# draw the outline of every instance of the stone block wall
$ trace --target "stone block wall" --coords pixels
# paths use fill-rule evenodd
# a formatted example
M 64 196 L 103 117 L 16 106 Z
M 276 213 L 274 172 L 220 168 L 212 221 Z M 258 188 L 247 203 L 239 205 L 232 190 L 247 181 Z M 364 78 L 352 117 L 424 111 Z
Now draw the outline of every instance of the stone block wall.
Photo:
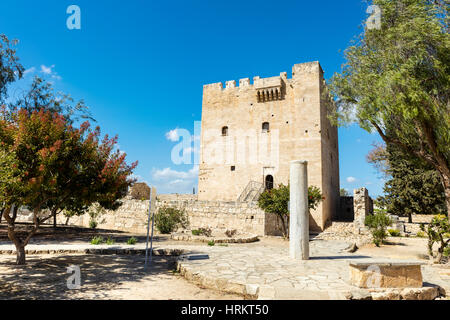
M 354 234 L 362 234 L 366 232 L 365 221 L 365 217 L 370 214 L 373 214 L 373 203 L 372 199 L 368 196 L 368 191 L 366 188 L 354 189 L 353 205 L 354 209 Z
M 276 220 L 273 215 L 267 214 L 254 203 L 225 202 L 217 201 L 181 200 L 158 200 L 156 206 L 157 210 L 162 207 L 170 207 L 184 209 L 188 216 L 191 229 L 195 229 L 208 227 L 217 232 L 224 232 L 228 229 L 235 229 L 242 233 L 250 233 L 262 236 L 270 234 L 277 234 Z
M 191 229 L 195 229 L 207 227 L 216 232 L 224 232 L 228 229 L 235 229 L 241 233 L 249 233 L 261 236 L 268 235 L 281 235 L 281 229 L 275 215 L 267 214 L 258 207 L 256 202 L 247 203 L 212 201 L 198 201 L 195 195 L 174 195 L 157 195 L 154 210 L 164 207 L 170 207 L 184 209 L 188 216 Z M 116 230 L 137 233 L 146 234 L 147 228 L 149 200 L 135 200 L 128 196 L 123 200 L 123 205 L 117 210 L 112 212 L 108 211 L 96 218 L 98 224 L 97 228 Z M 68 220 L 68 225 L 89 227 L 90 216 L 86 213 L 85 215 L 72 217 Z M 57 220 L 58 224 L 65 224 L 67 219 L 64 215 L 58 215 Z

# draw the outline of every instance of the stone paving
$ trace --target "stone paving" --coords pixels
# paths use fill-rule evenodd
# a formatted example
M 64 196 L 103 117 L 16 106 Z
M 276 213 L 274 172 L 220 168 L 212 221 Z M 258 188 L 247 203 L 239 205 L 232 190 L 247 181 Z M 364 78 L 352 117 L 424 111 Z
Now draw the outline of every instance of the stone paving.
M 154 247 L 154 252 L 160 254 L 182 254 L 178 260 L 177 270 L 188 280 L 200 284 L 205 287 L 219 290 L 223 292 L 236 293 L 252 298 L 265 299 L 277 299 L 314 300 L 319 299 L 332 300 L 346 299 L 346 295 L 356 288 L 349 284 L 349 262 L 358 259 L 376 258 L 378 257 L 348 253 L 344 250 L 352 243 L 341 241 L 314 240 L 310 242 L 310 253 L 311 259 L 307 261 L 296 261 L 289 258 L 288 249 L 288 241 L 268 242 L 264 240 L 257 243 L 208 246 L 204 244 L 181 245 L 169 245 L 159 244 Z M 130 253 L 143 254 L 145 247 L 145 243 L 139 243 L 133 246 L 121 245 L 102 245 L 96 246 L 81 243 L 70 245 L 27 245 L 28 252 L 32 253 L 45 252 L 50 253 L 73 252 L 96 253 Z M 425 283 L 442 285 L 448 292 L 450 289 L 450 272 L 448 266 L 440 267 L 426 265 L 422 267 Z M 14 247 L 8 244 L 0 244 L 0 253 L 13 253 Z M 195 260 L 195 256 L 201 258 L 206 255 L 206 259 Z M 93 249 L 100 250 L 96 252 L 88 251 Z

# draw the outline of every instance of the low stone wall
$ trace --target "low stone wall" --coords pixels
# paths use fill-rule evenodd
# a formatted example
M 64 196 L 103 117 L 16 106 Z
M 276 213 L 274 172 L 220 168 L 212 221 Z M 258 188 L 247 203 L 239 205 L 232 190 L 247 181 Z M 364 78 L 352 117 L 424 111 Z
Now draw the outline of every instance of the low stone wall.
M 168 207 L 184 209 L 188 216 L 191 229 L 206 228 L 210 228 L 217 232 L 225 232 L 226 230 L 235 229 L 239 232 L 255 234 L 260 236 L 267 235 L 275 235 L 277 232 L 276 220 L 273 215 L 267 214 L 254 203 L 223 202 L 217 201 L 177 200 L 162 200 L 163 198 L 158 196 L 159 201 L 156 204 L 156 209 L 163 207 Z
M 114 211 L 107 211 L 99 216 L 95 219 L 98 223 L 97 228 L 124 231 L 136 233 L 146 233 L 147 228 L 149 201 L 147 200 L 137 200 L 126 198 L 120 208 Z M 89 214 L 83 214 L 85 215 L 71 217 L 67 223 L 70 225 L 89 227 L 90 218 Z M 61 214 L 57 216 L 57 224 L 65 224 L 67 219 L 65 216 Z
M 281 235 L 281 229 L 275 215 L 267 214 L 258 207 L 256 202 L 250 203 L 225 202 L 215 201 L 198 201 L 196 195 L 177 195 L 157 195 L 157 199 L 155 205 L 154 210 L 164 207 L 171 207 L 180 209 L 184 209 L 188 216 L 191 229 L 206 228 L 210 228 L 217 232 L 225 232 L 226 230 L 235 229 L 240 233 L 254 234 L 259 236 L 270 235 Z M 135 200 L 128 197 L 123 200 L 122 206 L 117 211 L 107 211 L 96 218 L 98 224 L 96 228 L 109 229 L 144 234 L 147 230 L 149 200 Z M 86 214 L 81 216 L 74 216 L 69 219 L 68 224 L 78 226 L 89 227 L 90 216 Z M 57 220 L 58 224 L 65 224 L 67 219 L 64 215 L 58 215 Z

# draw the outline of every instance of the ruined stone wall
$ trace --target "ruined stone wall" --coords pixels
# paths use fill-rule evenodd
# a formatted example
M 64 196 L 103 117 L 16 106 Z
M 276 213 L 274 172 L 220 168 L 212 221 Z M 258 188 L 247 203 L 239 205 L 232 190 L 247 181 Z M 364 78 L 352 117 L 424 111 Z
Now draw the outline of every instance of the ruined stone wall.
M 184 209 L 188 216 L 191 229 L 195 229 L 208 227 L 217 232 L 224 232 L 230 229 L 235 229 L 241 233 L 252 233 L 260 236 L 267 235 L 281 235 L 281 229 L 277 226 L 276 215 L 266 214 L 254 203 L 245 203 L 210 201 L 197 201 L 195 195 L 157 195 L 157 200 L 155 204 L 154 210 L 164 207 L 170 207 Z M 147 232 L 147 227 L 149 200 L 134 200 L 128 197 L 123 200 L 123 205 L 117 210 L 112 212 L 108 211 L 96 218 L 98 224 L 97 228 L 116 230 L 143 234 Z M 78 226 L 89 227 L 90 215 L 86 215 L 71 217 L 68 224 Z M 67 219 L 62 215 L 58 215 L 58 224 L 65 224 Z
M 362 234 L 367 232 L 367 228 L 365 226 L 365 217 L 368 215 L 373 214 L 373 203 L 372 199 L 368 196 L 368 191 L 366 188 L 354 189 L 354 223 L 353 221 L 354 227 L 354 233 L 358 234 Z
M 273 235 L 277 233 L 276 222 L 272 215 L 268 215 L 258 207 L 256 203 L 244 203 L 216 201 L 178 200 L 157 201 L 157 209 L 164 207 L 170 207 L 184 209 L 188 216 L 191 229 L 206 228 L 210 228 L 217 232 L 225 232 L 226 230 L 235 229 L 239 232 L 256 234 L 261 236 L 269 234 Z

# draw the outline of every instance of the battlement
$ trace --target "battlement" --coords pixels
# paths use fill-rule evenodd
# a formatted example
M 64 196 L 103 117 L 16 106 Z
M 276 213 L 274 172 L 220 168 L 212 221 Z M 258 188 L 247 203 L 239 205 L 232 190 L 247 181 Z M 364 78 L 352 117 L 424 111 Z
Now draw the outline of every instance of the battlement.
M 238 88 L 243 88 L 248 89 L 252 88 L 256 90 L 275 89 L 281 88 L 283 84 L 288 82 L 287 72 L 281 72 L 279 76 L 265 78 L 261 78 L 258 76 L 253 77 L 253 82 L 252 84 L 249 78 L 238 79 L 240 81 L 233 80 L 227 81 L 224 83 L 221 82 L 203 85 L 203 90 L 226 90 Z M 318 69 L 322 74 L 323 72 L 318 61 L 296 64 L 292 67 L 292 75 L 294 78 L 297 74 L 306 73 L 317 72 Z

